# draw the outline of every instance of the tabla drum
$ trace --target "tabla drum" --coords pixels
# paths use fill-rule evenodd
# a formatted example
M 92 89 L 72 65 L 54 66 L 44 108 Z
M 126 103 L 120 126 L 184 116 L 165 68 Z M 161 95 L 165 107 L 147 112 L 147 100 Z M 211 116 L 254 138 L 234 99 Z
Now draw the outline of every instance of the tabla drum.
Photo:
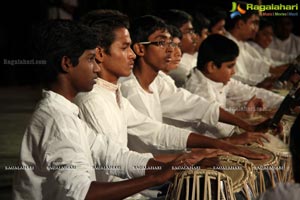
M 190 170 L 179 172 L 175 176 L 174 182 L 170 186 L 167 195 L 166 199 L 173 200 L 234 200 L 235 198 L 232 189 L 232 181 L 230 177 L 220 172 L 212 170 L 206 169 L 200 169 L 198 170 Z
M 268 142 L 264 142 L 264 144 L 263 148 L 265 148 L 271 151 L 276 155 L 278 162 L 278 167 L 280 171 L 279 176 L 279 178 L 278 176 L 280 182 L 287 182 L 292 181 L 293 177 L 292 172 L 292 166 L 291 153 L 290 153 L 288 145 L 286 144 L 281 140 L 277 137 L 269 133 L 266 133 L 270 141 L 268 144 Z
M 216 166 L 212 169 L 216 170 L 220 170 L 223 173 L 230 177 L 232 179 L 233 187 L 233 191 L 235 196 L 237 200 L 246 200 L 244 199 L 250 200 L 254 199 L 258 196 L 257 192 L 256 183 L 256 176 L 253 170 L 254 168 L 254 164 L 250 162 L 245 158 L 237 156 L 220 156 L 219 158 L 220 162 L 219 166 Z
M 275 187 L 276 185 L 280 180 L 281 171 L 278 164 L 279 164 L 276 156 L 275 153 L 267 149 L 257 146 L 248 146 L 249 150 L 259 153 L 263 154 L 268 155 L 268 159 L 247 159 L 254 164 L 254 171 L 256 175 L 256 183 L 257 193 L 261 194 L 261 193 L 265 192 L 267 188 Z

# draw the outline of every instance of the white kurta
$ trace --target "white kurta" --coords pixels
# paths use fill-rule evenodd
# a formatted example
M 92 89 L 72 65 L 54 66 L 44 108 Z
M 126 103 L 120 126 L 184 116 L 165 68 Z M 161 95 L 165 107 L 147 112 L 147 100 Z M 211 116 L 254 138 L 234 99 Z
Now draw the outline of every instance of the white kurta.
M 237 57 L 236 66 L 236 72 L 233 78 L 242 82 L 246 84 L 252 85 L 256 85 L 261 82 L 267 77 L 271 75 L 270 74 L 269 71 L 270 67 L 269 63 L 265 62 L 258 52 L 246 42 L 240 41 L 238 41 L 228 32 L 226 36 L 237 44 L 239 48 L 239 56 Z
M 265 61 L 270 65 L 274 67 L 290 63 L 297 57 L 297 55 L 289 54 L 287 54 L 278 50 L 267 47 L 268 48 L 262 48 L 261 46 L 254 42 L 250 41 L 249 44 L 258 51 Z
M 202 72 L 195 68 L 192 72 L 190 77 L 186 83 L 185 86 L 186 89 L 193 93 L 203 97 L 209 101 L 215 101 L 219 103 L 221 107 L 231 112 L 233 112 L 240 108 L 244 106 L 249 99 L 255 95 L 257 98 L 261 98 L 264 101 L 266 109 L 274 108 L 279 106 L 282 101 L 284 97 L 264 89 L 249 86 L 239 81 L 232 79 L 225 85 L 221 83 L 213 81 L 204 76 Z M 233 126 L 223 123 L 219 123 L 217 126 L 222 136 L 229 136 L 232 132 Z M 214 136 L 220 137 L 216 135 Z
M 43 91 L 43 98 L 37 107 L 27 128 L 22 141 L 20 157 L 20 165 L 24 167 L 33 167 L 29 170 L 17 170 L 14 178 L 13 191 L 14 199 L 23 199 L 38 200 L 43 199 L 47 200 L 60 199 L 84 199 L 92 181 L 95 181 L 95 166 L 105 167 L 110 174 L 118 176 L 130 178 L 144 175 L 144 170 L 137 170 L 135 166 L 140 166 L 145 167 L 150 157 L 133 152 L 127 150 L 114 143 L 102 134 L 96 134 L 93 130 L 88 127 L 86 123 L 78 118 L 79 110 L 77 106 L 59 94 L 49 91 Z M 116 168 L 106 168 L 113 165 Z
M 167 125 L 152 119 L 135 109 L 126 98 L 122 97 L 118 86 L 99 78 L 93 90 L 88 93 L 80 93 L 76 98 L 76 103 L 80 108 L 82 112 L 81 114 L 82 118 L 98 132 L 100 131 L 123 147 L 127 147 L 127 142 L 130 149 L 140 152 L 162 153 L 157 150 L 185 150 L 187 143 L 187 141 L 190 131 Z
M 273 49 L 276 49 L 281 51 L 287 54 L 292 55 L 300 55 L 300 37 L 295 35 L 292 32 L 289 37 L 285 40 L 280 40 L 279 38 L 275 37 L 273 37 L 273 39 L 269 47 Z
M 127 80 L 122 83 L 121 89 L 122 93 L 132 104 L 136 109 L 153 119 L 161 121 L 165 118 L 172 120 L 172 122 L 168 120 L 168 122 L 181 127 L 185 127 L 185 125 L 180 125 L 181 122 L 194 123 L 198 124 L 201 121 L 212 125 L 217 124 L 219 117 L 219 105 L 214 102 L 209 102 L 197 95 L 195 95 L 184 89 L 176 87 L 171 77 L 160 71 L 157 76 L 150 86 L 151 93 L 146 92 L 139 84 L 133 73 L 131 75 Z

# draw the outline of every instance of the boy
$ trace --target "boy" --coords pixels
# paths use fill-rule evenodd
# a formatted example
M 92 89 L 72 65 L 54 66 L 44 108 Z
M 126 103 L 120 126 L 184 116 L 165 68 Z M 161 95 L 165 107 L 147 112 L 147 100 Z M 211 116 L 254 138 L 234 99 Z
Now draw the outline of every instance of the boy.
M 283 99 L 283 97 L 267 90 L 249 86 L 231 78 L 235 72 L 234 68 L 239 52 L 238 46 L 231 40 L 219 34 L 213 34 L 208 37 L 199 48 L 198 55 L 197 67 L 193 69 L 191 76 L 186 83 L 185 88 L 193 93 L 203 97 L 209 101 L 215 101 L 219 103 L 221 107 L 228 110 L 237 111 L 241 108 L 247 107 L 247 101 L 249 106 L 252 104 L 259 104 L 260 99 L 264 101 L 266 109 L 278 108 Z M 218 123 L 219 135 L 214 135 L 218 137 L 230 136 L 233 132 L 233 126 L 226 124 Z M 259 99 L 251 98 L 251 97 L 255 96 Z M 254 111 L 249 110 L 250 113 Z
M 165 10 L 157 13 L 156 16 L 157 16 L 164 20 L 167 24 L 176 26 L 180 30 L 182 34 L 181 45 L 182 54 L 182 58 L 178 67 L 174 70 L 170 71 L 169 75 L 173 78 L 177 87 L 181 87 L 185 82 L 190 73 L 190 71 L 196 64 L 196 58 L 197 48 L 199 44 L 198 38 L 193 26 L 193 17 L 188 13 L 182 10 L 172 9 L 168 10 Z
M 127 142 L 130 149 L 140 152 L 145 152 L 158 153 L 158 150 L 183 150 L 186 148 L 198 148 L 202 147 L 223 149 L 230 152 L 238 155 L 259 157 L 263 155 L 253 153 L 219 140 L 215 140 L 193 133 L 190 131 L 163 124 L 148 117 L 139 112 L 124 98 L 120 94 L 117 83 L 120 76 L 129 76 L 136 56 L 130 47 L 131 41 L 128 30 L 128 22 L 125 15 L 116 11 L 103 10 L 91 12 L 82 20 L 87 24 L 102 31 L 98 36 L 103 40 L 105 45 L 100 44 L 99 51 L 96 57 L 102 70 L 98 75 L 97 83 L 92 91 L 88 93 L 82 93 L 77 96 L 75 102 L 81 109 L 82 113 L 81 117 L 97 131 L 101 130 L 111 138 L 122 146 L 127 147 Z M 158 28 L 165 33 L 168 33 L 166 23 Z M 107 121 L 110 119 L 114 119 L 114 121 Z M 242 142 L 251 142 L 251 140 Z
M 249 85 L 262 87 L 267 88 L 271 88 L 273 81 L 280 75 L 276 74 L 272 75 L 273 69 L 268 62 L 264 61 L 263 57 L 252 47 L 246 41 L 254 38 L 258 30 L 259 18 L 258 13 L 249 11 L 246 12 L 246 13 L 240 16 L 237 16 L 232 19 L 228 19 L 226 22 L 226 29 L 227 31 L 226 36 L 237 44 L 239 48 L 239 55 L 236 62 L 236 72 L 233 78 L 242 82 Z M 286 68 L 283 68 L 282 71 L 283 72 Z M 278 69 L 275 70 L 278 71 Z
M 137 56 L 132 74 L 127 80 L 123 81 L 121 86 L 122 94 L 141 112 L 155 120 L 162 122 L 164 117 L 166 117 L 180 121 L 192 123 L 198 123 L 203 121 L 210 124 L 215 124 L 214 120 L 218 119 L 216 115 L 220 115 L 220 120 L 231 120 L 236 123 L 245 122 L 222 109 L 219 111 L 214 109 L 215 103 L 209 102 L 197 95 L 193 95 L 185 89 L 177 88 L 171 78 L 167 75 L 159 71 L 166 69 L 170 63 L 173 49 L 170 45 L 171 36 L 167 29 L 167 25 L 159 18 L 149 15 L 137 18 L 131 26 L 133 43 L 133 48 Z M 243 144 L 249 139 L 260 141 L 261 133 L 249 134 L 249 138 L 243 136 L 239 139 L 230 138 L 232 142 Z M 192 141 L 197 142 L 196 138 Z M 255 139 L 251 137 L 257 137 Z
M 259 30 L 256 35 L 253 41 L 250 41 L 249 44 L 253 47 L 261 54 L 265 61 L 269 62 L 271 66 L 278 66 L 290 63 L 297 57 L 297 55 L 289 54 L 286 53 L 269 47 L 271 43 L 273 40 L 273 23 L 272 23 L 265 18 L 261 18 L 259 24 Z
M 70 21 L 57 20 L 59 21 L 49 21 L 42 26 L 36 39 L 37 47 L 41 57 L 46 60 L 47 64 L 41 67 L 44 73 L 45 86 L 47 90 L 43 91 L 43 98 L 38 105 L 26 130 L 22 143 L 20 157 L 21 170 L 16 171 L 13 187 L 13 193 L 14 199 L 38 200 L 43 199 L 51 200 L 56 199 L 121 199 L 151 186 L 162 184 L 174 175 L 174 170 L 171 170 L 171 165 L 180 166 L 194 164 L 200 159 L 186 154 L 165 165 L 153 159 L 152 156 L 139 154 L 120 147 L 101 134 L 97 134 L 87 126 L 87 124 L 78 118 L 79 110 L 77 106 L 71 102 L 78 92 L 90 91 L 93 87 L 99 68 L 95 61 L 96 47 L 99 41 L 96 35 L 89 28 Z M 129 178 L 146 175 L 148 176 L 117 183 L 103 183 L 95 181 L 95 165 L 105 168 L 107 166 L 115 166 L 118 170 L 106 168 L 108 172 L 114 175 Z M 164 169 L 157 172 L 144 169 L 160 165 Z

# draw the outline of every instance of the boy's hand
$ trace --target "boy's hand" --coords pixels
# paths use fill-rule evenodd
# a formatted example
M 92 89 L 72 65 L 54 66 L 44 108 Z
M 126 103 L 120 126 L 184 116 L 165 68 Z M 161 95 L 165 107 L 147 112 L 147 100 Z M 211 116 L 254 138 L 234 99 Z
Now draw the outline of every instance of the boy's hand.
M 269 138 L 263 133 L 257 132 L 244 132 L 241 134 L 232 136 L 225 139 L 224 140 L 231 143 L 231 144 L 240 145 L 255 143 L 257 143 L 261 145 L 263 145 L 263 141 L 265 141 L 269 142 Z
M 247 103 L 246 106 L 246 110 L 247 114 L 250 114 L 251 115 L 255 113 L 255 111 L 259 110 L 263 110 L 264 108 L 264 104 L 262 99 L 258 98 L 257 99 L 255 94 Z

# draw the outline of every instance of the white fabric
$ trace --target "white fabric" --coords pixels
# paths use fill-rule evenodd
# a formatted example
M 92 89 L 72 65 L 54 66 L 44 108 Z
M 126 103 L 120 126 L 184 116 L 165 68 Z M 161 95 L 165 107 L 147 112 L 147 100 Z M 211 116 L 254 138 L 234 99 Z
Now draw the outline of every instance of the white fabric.
M 233 78 L 242 82 L 246 84 L 252 85 L 256 85 L 261 82 L 267 77 L 270 76 L 269 69 L 270 69 L 270 65 L 266 62 L 264 61 L 262 56 L 252 47 L 246 42 L 241 41 L 237 41 L 228 31 L 226 35 L 226 36 L 237 44 L 239 48 L 239 55 L 236 62 L 236 67 L 235 65 L 236 72 Z
M 132 104 L 136 109 L 153 119 L 160 121 L 168 119 L 168 123 L 181 127 L 188 127 L 193 123 L 197 124 L 200 122 L 204 122 L 212 125 L 217 124 L 219 117 L 219 105 L 214 102 L 209 102 L 197 95 L 192 94 L 188 91 L 182 88 L 177 88 L 174 83 L 171 77 L 160 71 L 157 76 L 150 86 L 152 93 L 148 93 L 142 89 L 133 73 L 131 75 L 128 79 L 122 83 L 121 89 L 122 93 Z M 186 126 L 184 122 L 189 124 Z
M 190 131 L 167 125 L 152 119 L 136 110 L 126 98 L 122 97 L 119 90 L 112 91 L 100 84 L 105 80 L 99 78 L 92 91 L 88 93 L 80 93 L 75 99 L 76 104 L 79 106 L 82 112 L 80 115 L 91 127 L 97 131 L 107 135 L 111 139 L 118 143 L 121 147 L 127 147 L 127 142 L 130 149 L 143 153 L 145 152 L 158 153 L 162 153 L 157 150 L 185 150 L 187 143 L 187 141 Z M 120 99 L 120 105 L 119 107 L 116 100 L 117 98 L 116 93 L 119 93 Z M 113 84 L 105 81 L 108 84 L 115 86 L 117 86 Z
M 275 188 L 271 188 L 269 189 L 264 193 L 258 197 L 258 200 L 298 200 L 300 196 L 300 184 L 298 183 L 278 183 Z
M 282 101 L 284 97 L 264 89 L 249 86 L 239 81 L 232 79 L 225 85 L 222 83 L 213 81 L 209 79 L 199 70 L 195 68 L 191 73 L 191 77 L 186 81 L 185 88 L 191 92 L 200 96 L 201 96 L 211 102 L 215 101 L 219 103 L 221 107 L 231 112 L 235 112 L 239 108 L 243 107 L 248 100 L 255 95 L 263 100 L 267 109 L 278 107 Z M 223 136 L 230 136 L 234 127 L 230 125 L 222 123 L 218 123 L 219 133 Z
M 26 167 L 34 166 L 34 169 L 28 170 L 17 170 L 14 178 L 13 191 L 14 199 L 46 200 L 61 199 L 84 199 L 92 181 L 95 181 L 95 166 L 105 167 L 108 173 L 117 176 L 130 178 L 145 175 L 144 170 L 137 170 L 135 166 L 145 167 L 150 157 L 133 152 L 127 150 L 114 143 L 102 134 L 96 134 L 93 130 L 89 128 L 85 122 L 78 118 L 79 108 L 64 97 L 51 91 L 43 91 L 43 98 L 38 105 L 26 130 L 21 146 L 20 161 L 20 165 Z M 109 166 L 113 166 L 115 168 L 107 168 Z M 51 166 L 55 168 L 50 169 Z
M 268 48 L 262 48 L 261 46 L 254 42 L 250 41 L 249 43 L 252 47 L 256 49 L 266 62 L 270 65 L 274 67 L 290 63 L 297 57 L 297 55 L 289 54 L 287 54 L 278 50 L 267 47 Z
M 276 49 L 285 53 L 289 55 L 300 55 L 300 37 L 295 35 L 292 32 L 289 37 L 285 40 L 283 40 L 283 41 L 278 38 L 274 36 L 272 41 L 269 47 L 273 49 Z

